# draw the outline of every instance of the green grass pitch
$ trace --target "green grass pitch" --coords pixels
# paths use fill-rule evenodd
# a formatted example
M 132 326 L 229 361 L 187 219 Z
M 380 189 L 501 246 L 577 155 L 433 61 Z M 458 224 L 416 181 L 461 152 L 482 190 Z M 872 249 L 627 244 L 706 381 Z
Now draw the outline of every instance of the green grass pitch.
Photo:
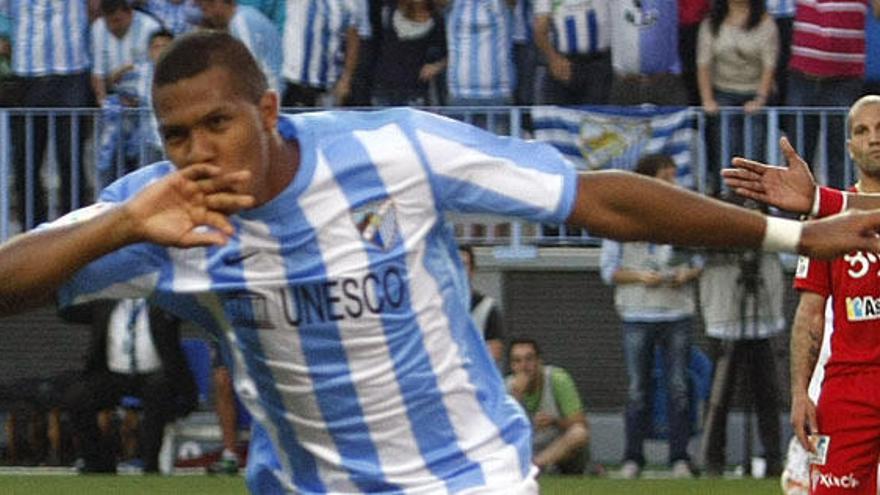
M 215 477 L 199 475 L 164 477 L 130 475 L 106 476 L 35 475 L 0 475 L 0 493 L 8 495 L 144 495 L 227 495 L 247 493 L 242 477 Z M 638 480 L 632 481 L 611 479 L 549 476 L 541 478 L 542 495 L 729 495 L 781 495 L 778 480 L 728 479 L 662 480 Z

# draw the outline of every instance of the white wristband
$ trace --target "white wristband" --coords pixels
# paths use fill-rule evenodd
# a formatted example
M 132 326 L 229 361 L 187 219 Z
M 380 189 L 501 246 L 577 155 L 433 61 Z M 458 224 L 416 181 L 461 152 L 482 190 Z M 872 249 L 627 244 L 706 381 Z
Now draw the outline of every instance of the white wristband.
M 810 211 L 809 216 L 814 218 L 819 215 L 821 199 L 820 196 L 820 186 L 814 186 L 814 194 L 813 203 Z
M 796 253 L 800 240 L 803 226 L 801 222 L 793 220 L 767 216 L 766 219 L 766 227 L 764 237 L 762 243 L 762 250 L 768 252 L 785 252 Z

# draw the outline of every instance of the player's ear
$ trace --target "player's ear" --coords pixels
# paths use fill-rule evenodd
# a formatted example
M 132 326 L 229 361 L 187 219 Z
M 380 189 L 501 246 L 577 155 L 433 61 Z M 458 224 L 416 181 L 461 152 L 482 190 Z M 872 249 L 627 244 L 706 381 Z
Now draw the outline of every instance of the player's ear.
M 272 90 L 267 90 L 261 97 L 258 105 L 262 122 L 265 130 L 270 131 L 276 128 L 279 111 L 279 98 L 277 93 Z

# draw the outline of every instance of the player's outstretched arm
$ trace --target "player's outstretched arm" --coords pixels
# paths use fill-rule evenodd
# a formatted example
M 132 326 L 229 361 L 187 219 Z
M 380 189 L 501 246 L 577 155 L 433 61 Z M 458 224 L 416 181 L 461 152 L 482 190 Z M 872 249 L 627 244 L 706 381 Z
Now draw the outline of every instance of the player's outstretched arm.
M 802 231 L 791 221 L 776 219 L 773 226 L 782 224 L 786 239 L 778 243 L 778 228 L 768 232 L 766 217 L 755 212 L 721 202 L 650 178 L 627 172 L 613 171 L 586 172 L 580 176 L 576 204 L 567 221 L 588 229 L 592 234 L 624 241 L 640 240 L 671 244 L 725 248 L 763 248 L 798 252 L 818 258 L 829 258 L 855 250 L 869 250 L 873 252 L 880 248 L 880 241 L 874 233 L 880 228 L 880 212 L 859 212 L 803 223 Z
M 788 211 L 805 214 L 818 212 L 812 212 L 818 191 L 817 186 L 807 164 L 797 153 L 785 137 L 780 140 L 781 149 L 788 164 L 786 167 L 775 166 L 735 156 L 732 162 L 733 168 L 722 170 L 722 175 L 726 184 L 738 194 Z M 847 208 L 864 210 L 873 209 L 880 209 L 880 194 L 847 194 Z
M 125 203 L 108 207 L 89 219 L 22 234 L 0 246 L 0 316 L 18 313 L 50 302 L 56 289 L 78 270 L 90 262 L 121 247 L 138 242 L 153 242 L 169 246 L 190 247 L 224 243 L 227 236 L 234 233 L 226 215 L 253 205 L 253 197 L 234 192 L 237 185 L 248 178 L 248 172 L 221 175 L 216 166 L 196 165 L 171 174 L 149 186 Z
M 790 346 L 790 370 L 792 399 L 791 420 L 794 433 L 803 447 L 811 452 L 815 449 L 808 440 L 808 434 L 818 433 L 815 406 L 808 396 L 808 389 L 811 377 L 820 353 L 824 330 L 825 297 L 816 293 L 806 291 L 801 293 L 792 328 Z
M 726 184 L 739 195 L 792 212 L 806 214 L 810 212 L 816 188 L 816 184 L 807 164 L 797 153 L 786 138 L 782 137 L 779 142 L 788 167 L 768 165 L 764 163 L 735 156 L 732 162 L 733 168 L 722 170 L 722 175 Z

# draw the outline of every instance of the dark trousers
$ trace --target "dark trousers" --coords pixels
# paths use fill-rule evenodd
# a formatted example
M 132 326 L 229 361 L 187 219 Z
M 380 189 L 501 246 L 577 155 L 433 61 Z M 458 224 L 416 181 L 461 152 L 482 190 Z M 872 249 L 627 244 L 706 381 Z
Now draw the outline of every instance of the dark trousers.
M 11 119 L 15 184 L 18 195 L 17 205 L 19 220 L 24 230 L 48 220 L 48 208 L 45 191 L 41 181 L 41 168 L 50 131 L 54 134 L 55 155 L 58 165 L 60 201 L 58 214 L 63 214 L 90 201 L 86 196 L 86 181 L 83 171 L 83 146 L 87 133 L 85 118 L 74 113 L 60 113 L 52 120 L 44 113 L 35 113 L 29 116 L 17 114 Z M 16 106 L 32 108 L 80 108 L 90 106 L 92 101 L 88 73 L 71 75 L 20 78 L 18 88 L 22 97 Z
M 315 107 L 320 105 L 319 99 L 324 92 L 322 89 L 299 84 L 287 81 L 285 86 L 284 93 L 282 100 L 282 107 Z
M 726 447 L 726 425 L 731 399 L 736 389 L 737 378 L 741 376 L 746 378 L 746 387 L 750 395 L 745 399 L 756 410 L 760 435 L 769 474 L 778 474 L 781 468 L 781 450 L 780 443 L 781 427 L 779 421 L 780 406 L 778 401 L 780 390 L 777 378 L 775 359 L 769 339 L 715 341 L 718 356 L 715 360 L 715 369 L 703 436 L 703 454 L 708 471 L 721 471 L 726 463 L 725 457 Z
M 603 105 L 608 103 L 613 77 L 610 52 L 605 52 L 593 55 L 565 55 L 572 65 L 571 78 L 567 83 L 554 79 L 548 70 L 544 87 L 544 103 L 548 104 L 569 105 L 587 104 L 594 105 Z
M 119 439 L 102 434 L 97 423 L 98 411 L 116 407 L 123 396 L 133 396 L 141 399 L 143 406 L 143 417 L 140 427 L 140 450 L 145 472 L 158 472 L 158 460 L 165 424 L 177 417 L 173 385 L 163 372 L 130 375 L 107 372 L 93 372 L 85 375 L 68 389 L 65 395 L 65 402 L 70 410 L 76 431 L 79 436 L 81 455 L 85 462 L 85 472 L 115 472 Z

